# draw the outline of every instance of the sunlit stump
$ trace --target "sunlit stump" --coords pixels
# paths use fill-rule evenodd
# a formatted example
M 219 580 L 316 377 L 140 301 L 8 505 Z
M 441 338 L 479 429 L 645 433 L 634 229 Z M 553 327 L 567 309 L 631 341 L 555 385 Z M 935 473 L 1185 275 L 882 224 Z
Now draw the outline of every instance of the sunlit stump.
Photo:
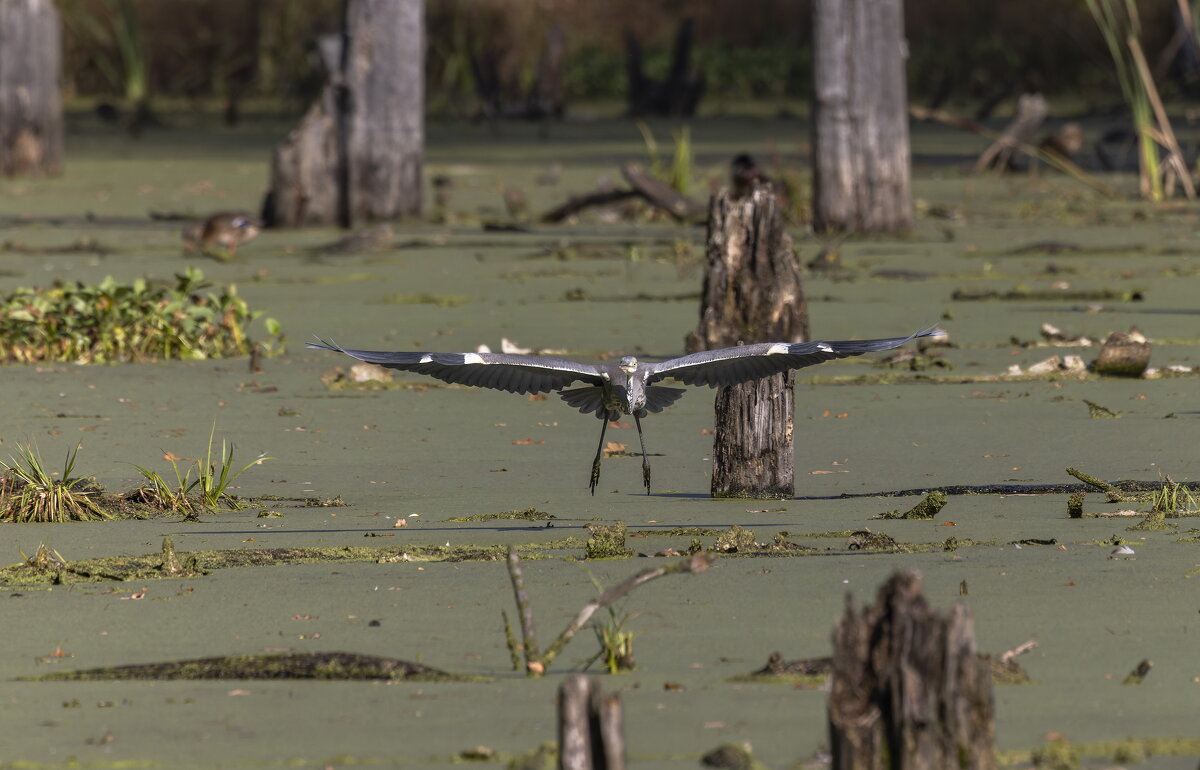
M 992 770 L 996 767 L 992 675 L 989 664 L 977 657 L 972 615 L 965 605 L 957 604 L 944 614 L 930 607 L 922 595 L 920 574 L 912 570 L 897 573 L 879 589 L 875 604 L 858 611 L 849 596 L 845 613 L 833 632 L 833 673 L 827 705 L 833 770 L 915 770 L 957 768 L 964 770 Z
M 770 184 L 755 180 L 740 196 L 731 188 L 723 188 L 711 201 L 708 220 L 705 275 L 698 329 L 687 337 L 688 353 L 760 342 L 806 342 L 810 336 L 799 262 L 789 236 L 785 233 L 778 199 Z M 711 492 L 714 497 L 783 498 L 794 496 L 793 403 L 793 375 L 789 372 L 717 391 Z

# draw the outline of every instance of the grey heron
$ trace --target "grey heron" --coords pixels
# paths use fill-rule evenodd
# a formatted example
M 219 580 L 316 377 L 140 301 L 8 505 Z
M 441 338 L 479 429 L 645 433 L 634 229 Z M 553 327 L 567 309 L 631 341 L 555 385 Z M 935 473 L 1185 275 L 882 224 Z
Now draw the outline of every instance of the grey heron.
M 682 397 L 686 390 L 657 384 L 669 378 L 686 385 L 723 387 L 747 382 L 831 360 L 896 348 L 914 339 L 943 334 L 937 326 L 903 337 L 846 341 L 768 342 L 699 352 L 659 362 L 639 361 L 635 356 L 624 356 L 619 363 L 584 363 L 553 357 L 496 353 L 391 352 L 348 349 L 321 339 L 306 344 L 310 348 L 337 351 L 356 359 L 384 367 L 423 374 L 450 383 L 489 388 L 519 394 L 537 394 L 555 391 L 567 404 L 586 414 L 594 414 L 602 423 L 598 448 L 592 466 L 589 488 L 593 496 L 599 479 L 605 432 L 610 422 L 622 414 L 634 416 L 641 447 L 644 486 L 650 494 L 650 471 L 640 419 L 646 415 L 660 412 Z M 578 381 L 584 383 L 581 387 L 567 388 Z

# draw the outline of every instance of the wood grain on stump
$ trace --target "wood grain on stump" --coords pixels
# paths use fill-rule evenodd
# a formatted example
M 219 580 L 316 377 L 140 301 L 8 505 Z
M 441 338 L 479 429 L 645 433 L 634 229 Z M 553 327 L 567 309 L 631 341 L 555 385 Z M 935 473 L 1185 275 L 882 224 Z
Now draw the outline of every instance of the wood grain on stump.
M 761 342 L 801 342 L 809 340 L 808 320 L 798 259 L 784 227 L 779 202 L 770 184 L 756 182 L 739 198 L 727 187 L 713 197 L 709 210 L 705 276 L 699 326 L 686 340 L 689 353 Z M 714 497 L 783 498 L 794 496 L 793 405 L 793 374 L 788 372 L 740 385 L 719 389 L 716 400 L 712 493 Z
M 923 596 L 921 576 L 914 570 L 896 573 L 878 592 L 876 603 L 859 611 L 848 596 L 845 615 L 836 625 L 833 636 L 833 677 L 828 702 L 828 713 L 833 770 L 935 770 L 954 767 L 966 770 L 993 770 L 996 766 L 991 668 L 977 658 L 972 617 L 968 608 L 960 603 L 943 613 L 930 607 Z

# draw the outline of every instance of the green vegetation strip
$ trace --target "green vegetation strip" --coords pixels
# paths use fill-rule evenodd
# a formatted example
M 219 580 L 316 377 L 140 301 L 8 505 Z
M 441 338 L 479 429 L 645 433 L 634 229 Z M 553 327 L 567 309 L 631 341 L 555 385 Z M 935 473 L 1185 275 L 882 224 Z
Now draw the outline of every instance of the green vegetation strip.
M 263 314 L 251 310 L 232 284 L 212 292 L 198 269 L 190 268 L 176 276 L 175 286 L 155 285 L 140 279 L 125 285 L 108 277 L 96 285 L 61 282 L 49 288 L 20 288 L 0 299 L 0 362 L 66 362 L 85 363 L 220 358 L 248 355 L 256 345 L 248 336 L 247 326 Z M 276 352 L 283 339 L 278 322 L 269 318 L 263 319 L 268 337 L 259 346 L 267 355 Z
M 143 580 L 201 575 L 212 569 L 326 562 L 373 562 L 377 563 L 491 561 L 504 560 L 507 546 L 436 546 L 404 545 L 388 547 L 350 547 L 245 548 L 225 550 L 175 551 L 168 537 L 161 552 L 137 556 L 102 557 L 75 561 L 69 561 L 44 545 L 21 562 L 0 569 L 0 585 L 26 585 Z M 521 547 L 527 558 L 548 558 L 547 551 L 583 548 L 584 543 L 576 537 Z

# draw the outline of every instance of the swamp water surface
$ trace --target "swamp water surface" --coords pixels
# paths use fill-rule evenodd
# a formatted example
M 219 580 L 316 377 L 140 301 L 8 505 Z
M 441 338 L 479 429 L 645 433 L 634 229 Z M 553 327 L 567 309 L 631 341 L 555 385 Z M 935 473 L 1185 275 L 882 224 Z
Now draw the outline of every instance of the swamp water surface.
M 601 680 L 622 693 L 632 766 L 693 767 L 701 754 L 724 742 L 749 742 L 767 767 L 792 767 L 825 744 L 825 693 L 819 688 L 734 681 L 780 650 L 787 659 L 824 656 L 847 593 L 864 603 L 897 567 L 920 568 L 932 604 L 969 603 L 981 651 L 998 653 L 1035 638 L 1039 646 L 1020 658 L 1034 684 L 996 687 L 997 738 L 1007 762 L 1020 762 L 1052 732 L 1093 748 L 1092 765 L 1112 764 L 1102 740 L 1200 738 L 1200 518 L 1174 518 L 1166 531 L 1127 531 L 1139 519 L 1067 518 L 1067 495 L 955 495 L 931 522 L 872 518 L 919 501 L 871 494 L 957 485 L 1070 483 L 1069 465 L 1105 479 L 1196 481 L 1200 403 L 1195 376 L 1129 381 L 1000 375 L 1062 352 L 1094 358 L 1095 349 L 1026 348 L 1043 322 L 1095 338 L 1135 325 L 1156 342 L 1151 365 L 1200 366 L 1196 272 L 1198 210 L 1102 200 L 1057 175 L 976 180 L 921 156 L 959 140 L 931 128 L 914 135 L 920 217 L 911 238 L 846 241 L 839 249 L 847 273 L 807 278 L 813 334 L 822 339 L 906 334 L 941 319 L 956 346 L 936 352 L 952 367 L 913 373 L 861 357 L 801 371 L 797 379 L 797 500 L 710 501 L 711 392 L 694 389 L 674 407 L 645 421 L 655 494 L 642 494 L 638 459 L 607 458 L 595 498 L 585 488 L 598 425 L 559 402 L 445 387 L 376 391 L 328 390 L 321 376 L 347 360 L 302 347 L 312 333 L 365 349 L 467 350 L 505 338 L 587 360 L 601 354 L 676 355 L 696 321 L 703 229 L 662 224 L 585 224 L 485 234 L 478 219 L 500 217 L 503 185 L 523 186 L 538 212 L 642 155 L 637 132 L 624 122 L 562 126 L 546 145 L 514 126 L 499 140 L 460 126 L 430 131 L 429 173 L 451 176 L 451 224 L 400 227 L 397 248 L 374 253 L 314 255 L 309 249 L 339 237 L 332 230 L 264 234 L 229 264 L 193 260 L 213 283 L 234 283 L 253 307 L 282 322 L 289 350 L 251 375 L 244 360 L 93 366 L 6 365 L 0 383 L 4 449 L 32 439 L 50 466 L 81 440 L 77 469 L 114 491 L 137 485 L 135 464 L 170 471 L 163 456 L 202 457 L 212 425 L 245 462 L 262 452 L 273 458 L 238 479 L 239 495 L 344 500 L 345 508 L 262 500 L 244 511 L 108 523 L 0 526 L 5 565 L 45 544 L 69 561 L 156 553 L 167 536 L 181 552 L 259 548 L 555 545 L 524 568 L 545 644 L 593 594 L 659 559 L 580 560 L 586 524 L 625 521 L 636 553 L 686 550 L 695 535 L 672 529 L 746 527 L 764 544 L 776 536 L 820 550 L 796 557 L 721 557 L 707 573 L 652 582 L 625 599 L 638 669 Z M 591 632 L 581 632 L 540 681 L 512 674 L 499 611 L 515 612 L 502 561 L 416 561 L 347 561 L 227 568 L 186 578 L 0 587 L 6 654 L 0 658 L 0 767 L 299 767 L 441 764 L 478 745 L 511 757 L 555 738 L 554 699 L 561 674 L 596 652 Z M 272 124 L 218 135 L 176 130 L 135 143 L 82 126 L 70 138 L 67 175 L 58 181 L 0 181 L 4 241 L 46 247 L 89 236 L 114 250 L 109 254 L 0 254 L 0 287 L 169 276 L 185 267 L 175 224 L 18 223 L 13 216 L 142 217 L 148 209 L 194 211 L 257 206 L 270 146 L 284 127 Z M 50 672 L 282 650 L 387 655 L 493 681 L 433 683 L 282 681 L 24 681 Z M 692 126 L 701 171 L 717 179 L 736 151 L 760 153 L 803 132 L 791 122 L 724 120 Z M 952 301 L 955 289 L 1063 291 L 1141 291 L 1142 300 Z M 850 551 L 843 532 L 867 527 L 924 548 L 912 553 Z M 452 519 L 533 507 L 556 517 L 552 521 Z M 555 161 L 566 166 L 559 186 L 535 187 L 532 177 Z M 1153 760 L 1152 767 L 1196 767 L 1195 748 Z M 1155 666 L 1140 686 L 1122 686 L 1126 673 L 1147 657 Z M 1092 492 L 1083 503 L 1087 514 L 1120 509 Z M 1109 559 L 1114 535 L 1134 548 L 1132 558 Z M 1092 419 L 1085 399 L 1120 413 L 1119 419 Z M 637 447 L 631 428 L 610 430 L 606 439 Z M 796 229 L 803 261 L 820 247 Z M 1019 249 L 1044 242 L 1072 243 L 1077 249 Z M 985 543 L 943 550 L 946 538 Z

